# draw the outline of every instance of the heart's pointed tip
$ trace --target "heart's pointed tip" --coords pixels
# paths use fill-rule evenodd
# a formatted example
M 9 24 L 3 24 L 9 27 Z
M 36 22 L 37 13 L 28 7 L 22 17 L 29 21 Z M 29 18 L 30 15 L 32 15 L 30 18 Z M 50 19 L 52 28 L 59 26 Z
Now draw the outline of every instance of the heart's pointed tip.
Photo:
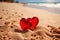
M 34 31 L 36 28 L 30 28 L 30 30 Z
M 36 29 L 36 27 L 32 27 L 29 29 L 34 30 Z

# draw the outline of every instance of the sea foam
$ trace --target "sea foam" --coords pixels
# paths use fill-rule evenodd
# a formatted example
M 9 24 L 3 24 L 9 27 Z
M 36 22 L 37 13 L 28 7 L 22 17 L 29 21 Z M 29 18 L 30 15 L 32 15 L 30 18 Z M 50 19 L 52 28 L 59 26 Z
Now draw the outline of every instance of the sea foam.
M 40 6 L 48 7 L 55 8 L 60 8 L 60 4 L 56 3 L 58 4 L 54 4 L 42 3 L 38 4 L 34 3 L 31 3 L 27 5 L 31 5 Z

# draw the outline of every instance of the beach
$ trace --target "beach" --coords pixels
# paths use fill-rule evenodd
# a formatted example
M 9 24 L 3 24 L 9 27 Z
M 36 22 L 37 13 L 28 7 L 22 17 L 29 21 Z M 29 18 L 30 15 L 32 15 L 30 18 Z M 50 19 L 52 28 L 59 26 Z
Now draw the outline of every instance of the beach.
M 9 32 L 7 32 L 8 33 L 8 36 L 10 34 L 11 38 L 13 39 L 13 37 L 16 38 L 17 40 L 20 40 L 21 39 L 21 40 L 24 40 L 25 37 L 27 40 L 30 40 L 30 38 L 33 38 L 31 40 L 35 40 L 34 37 L 29 36 L 31 35 L 31 32 L 32 34 L 35 34 L 35 32 L 38 32 L 45 28 L 47 28 L 45 30 L 47 29 L 49 30 L 47 26 L 49 25 L 56 27 L 57 28 L 60 27 L 60 14 L 59 13 L 51 12 L 52 11 L 44 10 L 45 9 L 33 8 L 33 7 L 24 6 L 24 4 L 21 4 L 21 3 L 6 3 L 6 2 L 0 2 L 0 26 L 6 25 L 4 24 L 5 22 L 8 21 L 12 23 L 13 22 L 13 24 L 12 25 L 18 25 L 15 27 L 15 26 L 13 26 L 13 29 L 10 28 L 8 27 L 8 28 L 6 27 L 7 29 L 3 29 L 3 30 L 8 30 Z M 19 28 L 19 29 L 22 29 L 20 28 L 19 22 L 21 18 L 26 18 L 27 19 L 27 18 L 31 18 L 35 16 L 39 18 L 39 22 L 37 26 L 39 26 L 39 27 L 42 26 L 42 29 L 40 30 L 39 28 L 34 31 L 29 30 L 29 32 L 26 33 L 15 33 L 15 32 L 13 32 L 14 31 L 14 28 Z M 44 31 L 42 32 L 42 36 L 45 36 L 42 40 L 48 40 L 49 39 L 49 40 L 53 40 L 53 38 L 50 37 L 45 35 Z M 11 24 L 8 25 L 8 26 L 11 26 Z M 8 40 L 8 37 L 5 39 Z M 38 35 L 38 37 L 42 38 Z M 36 40 L 39 40 L 39 38 L 37 39 Z M 15 37 L 14 36 L 15 35 Z M 1 33 L 0 34 L 1 34 Z M 4 34 L 4 33 L 3 34 Z M 37 35 L 37 34 L 36 35 Z M 11 35 L 12 35 L 12 36 Z M 17 37 L 17 38 L 16 37 Z M 60 39 L 59 40 L 60 40 Z

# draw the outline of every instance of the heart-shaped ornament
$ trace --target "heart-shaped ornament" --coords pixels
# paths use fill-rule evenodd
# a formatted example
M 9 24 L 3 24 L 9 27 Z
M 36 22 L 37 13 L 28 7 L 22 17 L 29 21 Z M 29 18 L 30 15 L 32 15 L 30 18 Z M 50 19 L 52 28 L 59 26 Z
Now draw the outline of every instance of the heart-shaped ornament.
M 26 19 L 33 25 L 29 28 L 31 29 L 33 29 L 31 30 L 35 29 L 39 21 L 40 20 L 36 17 L 32 17 L 34 18 L 30 18 Z
M 21 28 L 23 31 L 29 29 L 30 29 L 34 30 L 36 27 L 39 21 L 40 20 L 36 17 L 32 17 L 34 18 L 26 18 L 28 19 L 23 18 L 20 20 L 20 24 Z
M 29 29 L 31 27 L 31 23 L 24 18 L 23 17 L 20 21 L 20 24 L 22 31 Z

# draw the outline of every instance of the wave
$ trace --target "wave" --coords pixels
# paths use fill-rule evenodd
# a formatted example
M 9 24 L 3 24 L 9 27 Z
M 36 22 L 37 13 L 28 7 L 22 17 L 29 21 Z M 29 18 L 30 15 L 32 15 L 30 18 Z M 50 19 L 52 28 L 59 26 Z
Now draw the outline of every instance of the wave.
M 30 5 L 42 6 L 54 8 L 60 8 L 60 4 L 50 4 L 44 3 L 46 4 L 42 3 L 44 4 L 39 3 L 41 4 L 35 4 L 37 3 L 33 4 L 29 3 L 31 4 L 27 4 Z

